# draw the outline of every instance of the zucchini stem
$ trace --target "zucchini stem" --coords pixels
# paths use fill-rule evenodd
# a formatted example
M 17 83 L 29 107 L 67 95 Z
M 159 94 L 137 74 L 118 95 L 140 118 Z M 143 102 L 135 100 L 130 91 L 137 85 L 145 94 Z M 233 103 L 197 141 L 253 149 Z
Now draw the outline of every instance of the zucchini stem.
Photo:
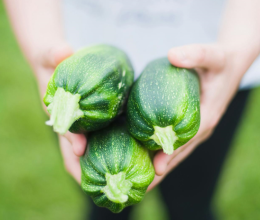
M 51 119 L 45 123 L 48 125 L 53 126 L 54 131 L 58 132 L 60 134 L 65 134 L 76 120 L 80 118 L 84 115 L 83 111 L 79 109 L 79 101 L 81 97 L 79 94 L 71 94 L 70 92 L 66 92 L 63 88 L 59 87 L 55 93 L 52 103 L 48 106 L 47 111 L 51 114 L 50 118 Z
M 125 203 L 128 199 L 128 195 L 127 195 L 132 186 L 132 183 L 128 180 L 125 179 L 125 175 L 126 176 L 124 172 L 120 172 L 120 173 L 113 175 L 106 173 L 106 177 L 107 185 L 100 191 L 104 193 L 110 201 L 117 203 Z
M 178 138 L 173 130 L 172 126 L 168 126 L 163 128 L 156 126 L 154 126 L 154 133 L 150 138 L 154 140 L 157 144 L 161 146 L 164 152 L 165 153 L 169 155 L 173 153 L 174 149 L 174 144 Z

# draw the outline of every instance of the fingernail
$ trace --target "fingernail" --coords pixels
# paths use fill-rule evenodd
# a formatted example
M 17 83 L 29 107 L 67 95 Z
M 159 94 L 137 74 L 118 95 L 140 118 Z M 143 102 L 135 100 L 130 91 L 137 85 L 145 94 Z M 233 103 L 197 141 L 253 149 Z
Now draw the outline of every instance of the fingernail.
M 183 49 L 178 49 L 174 51 L 174 56 L 176 56 L 179 60 L 180 61 L 185 61 L 186 57 L 186 53 L 185 52 Z
M 163 171 L 163 175 L 166 171 L 168 163 L 167 164 L 163 164 L 165 165 L 161 168 L 164 168 L 162 169 Z
M 156 175 L 158 176 L 162 176 L 166 171 L 166 165 L 161 165 L 160 167 L 155 170 L 156 171 Z
M 184 50 L 181 50 L 180 53 L 180 60 L 184 61 L 186 58 L 186 54 Z
M 170 52 L 170 53 L 173 58 L 177 58 L 178 60 L 182 62 L 186 60 L 186 54 L 184 50 L 182 49 L 172 49 Z

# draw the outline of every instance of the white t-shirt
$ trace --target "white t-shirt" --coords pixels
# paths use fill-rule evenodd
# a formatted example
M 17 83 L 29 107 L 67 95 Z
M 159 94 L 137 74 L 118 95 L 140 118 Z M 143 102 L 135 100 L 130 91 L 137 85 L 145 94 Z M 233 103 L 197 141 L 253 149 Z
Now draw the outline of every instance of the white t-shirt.
M 154 59 L 167 56 L 168 50 L 173 47 L 178 46 L 196 43 L 211 43 L 216 41 L 223 10 L 225 6 L 225 0 L 217 0 L 213 1 L 205 0 L 64 0 L 63 9 L 66 34 L 69 42 L 75 49 L 94 44 L 105 43 L 119 47 L 127 53 L 131 60 L 135 70 L 135 79 L 139 76 L 141 72 L 148 63 Z M 260 55 L 245 75 L 241 83 L 241 88 L 246 88 L 255 86 L 260 84 Z

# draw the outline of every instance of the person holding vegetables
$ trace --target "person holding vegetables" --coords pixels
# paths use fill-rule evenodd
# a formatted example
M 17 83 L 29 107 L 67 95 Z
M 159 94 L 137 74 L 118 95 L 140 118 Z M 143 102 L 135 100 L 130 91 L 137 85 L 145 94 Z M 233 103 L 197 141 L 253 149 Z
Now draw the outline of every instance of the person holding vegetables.
M 198 133 L 186 144 L 176 150 L 170 156 L 158 150 L 153 161 L 156 175 L 148 190 L 152 189 L 158 185 L 167 207 L 171 219 L 214 219 L 210 204 L 220 171 L 235 131 L 243 112 L 251 88 L 260 84 L 260 13 L 260 0 L 220 0 L 212 2 L 202 0 L 168 1 L 164 0 L 158 1 L 139 0 L 127 1 L 77 0 L 73 1 L 45 0 L 24 0 L 20 1 L 10 0 L 4 0 L 13 27 L 19 43 L 28 61 L 33 69 L 39 86 L 41 97 L 43 97 L 50 77 L 58 64 L 73 54 L 73 48 L 78 48 L 91 44 L 106 43 L 120 47 L 130 56 L 136 71 L 136 78 L 148 62 L 156 58 L 168 55 L 170 63 L 178 67 L 193 68 L 197 71 L 200 81 L 200 93 L 201 123 Z M 78 158 L 84 154 L 87 141 L 84 135 L 67 132 L 64 136 L 58 135 L 65 166 L 68 172 L 80 183 L 81 179 L 81 172 Z M 119 214 L 113 214 L 106 210 L 93 206 L 91 219 L 127 219 L 132 208 L 127 208 Z M 62 11 L 64 16 L 62 21 Z

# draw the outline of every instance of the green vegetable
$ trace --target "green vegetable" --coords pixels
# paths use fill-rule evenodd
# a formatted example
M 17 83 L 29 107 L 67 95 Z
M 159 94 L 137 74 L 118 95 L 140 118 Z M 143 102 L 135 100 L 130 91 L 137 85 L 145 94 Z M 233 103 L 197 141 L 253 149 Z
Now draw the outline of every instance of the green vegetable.
M 163 149 L 164 152 L 168 154 L 172 154 L 174 150 L 186 143 L 197 133 L 200 123 L 200 102 L 199 97 L 200 93 L 199 80 L 195 71 L 188 69 L 178 68 L 170 64 L 167 58 L 162 58 L 149 63 L 131 90 L 127 106 L 128 131 L 137 139 L 141 141 L 148 149 L 152 150 Z
M 142 147 L 128 132 L 125 126 L 113 124 L 99 131 L 89 133 L 87 149 L 84 155 L 80 158 L 80 162 L 82 171 L 82 180 L 81 184 L 82 188 L 87 194 L 91 196 L 95 204 L 99 206 L 108 208 L 115 213 L 121 212 L 126 207 L 138 203 L 143 199 L 147 188 L 155 177 L 154 169 L 147 149 Z
M 134 75 L 132 66 L 128 58 L 124 52 L 114 47 L 105 45 L 98 45 L 96 46 L 88 47 L 77 52 L 73 55 L 59 64 L 51 78 L 48 85 L 44 100 L 45 105 L 48 106 L 47 111 L 51 114 L 50 119 L 46 124 L 53 125 L 54 130 L 63 135 L 68 129 L 74 133 L 82 133 L 86 131 L 90 131 L 97 130 L 108 125 L 122 110 L 122 107 L 130 87 L 132 85 Z

